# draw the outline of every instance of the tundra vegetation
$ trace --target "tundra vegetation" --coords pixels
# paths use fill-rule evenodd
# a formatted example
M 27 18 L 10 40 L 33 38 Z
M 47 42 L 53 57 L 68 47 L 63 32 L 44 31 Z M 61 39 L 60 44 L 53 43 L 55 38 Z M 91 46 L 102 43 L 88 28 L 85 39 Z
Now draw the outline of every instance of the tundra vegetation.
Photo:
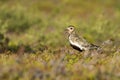
M 120 21 L 120 1 L 118 0 L 80 0 L 61 0 L 63 1 L 57 0 L 0 0 L 0 79 L 3 80 L 119 80 L 120 78 Z M 64 32 L 64 29 L 70 25 L 74 25 L 79 35 L 81 35 L 87 39 L 90 43 L 94 43 L 100 46 L 104 42 L 108 44 L 103 47 L 104 50 L 102 54 L 87 57 L 83 57 L 83 52 L 81 53 L 71 48 L 68 41 L 67 37 Z M 111 41 L 108 40 L 111 39 Z

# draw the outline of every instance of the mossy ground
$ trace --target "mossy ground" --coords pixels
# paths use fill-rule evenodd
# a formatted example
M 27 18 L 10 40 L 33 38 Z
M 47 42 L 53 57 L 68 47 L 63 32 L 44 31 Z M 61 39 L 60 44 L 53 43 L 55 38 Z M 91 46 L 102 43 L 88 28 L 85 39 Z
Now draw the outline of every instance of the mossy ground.
M 120 25 L 120 0 L 113 1 L 115 0 L 91 0 L 93 1 L 85 0 L 78 0 L 74 1 L 70 0 L 64 0 L 60 1 L 56 0 L 14 0 L 11 1 L 7 0 L 1 0 L 0 3 L 0 53 L 1 51 L 0 58 L 0 79 L 3 80 L 120 80 L 120 60 L 119 62 L 120 55 L 120 29 L 119 31 Z M 64 32 L 65 28 L 70 25 L 74 25 L 78 34 L 86 38 L 90 43 L 94 43 L 99 45 L 103 42 L 109 39 L 114 39 L 113 43 L 109 45 L 104 47 L 105 52 L 104 50 L 103 54 L 98 55 L 94 56 L 84 57 L 83 54 L 71 48 L 67 39 Z

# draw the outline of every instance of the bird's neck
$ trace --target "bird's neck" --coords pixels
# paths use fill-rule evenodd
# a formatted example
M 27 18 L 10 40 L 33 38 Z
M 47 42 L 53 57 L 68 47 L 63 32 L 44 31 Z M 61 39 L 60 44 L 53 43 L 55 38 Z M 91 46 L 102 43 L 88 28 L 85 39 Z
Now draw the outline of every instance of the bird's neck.
M 68 40 L 74 39 L 74 38 L 76 34 L 75 30 L 73 33 L 72 31 L 71 35 L 70 33 L 68 37 L 70 39 Z
M 69 37 L 75 35 L 77 33 L 74 31 L 70 33 L 69 36 Z

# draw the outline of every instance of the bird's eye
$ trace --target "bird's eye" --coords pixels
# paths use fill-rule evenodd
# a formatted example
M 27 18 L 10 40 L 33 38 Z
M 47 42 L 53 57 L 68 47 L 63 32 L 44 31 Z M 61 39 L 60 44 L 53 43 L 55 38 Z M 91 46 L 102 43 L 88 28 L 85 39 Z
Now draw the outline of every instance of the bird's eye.
M 72 30 L 74 28 L 71 27 L 70 29 Z

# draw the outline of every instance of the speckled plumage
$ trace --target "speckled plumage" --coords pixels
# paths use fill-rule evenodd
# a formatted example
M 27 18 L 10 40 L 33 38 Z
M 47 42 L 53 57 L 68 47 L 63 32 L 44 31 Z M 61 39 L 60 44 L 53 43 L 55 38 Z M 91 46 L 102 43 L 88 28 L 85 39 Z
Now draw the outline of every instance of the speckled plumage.
M 90 50 L 93 49 L 97 49 L 100 47 L 93 44 L 88 43 L 83 37 L 77 35 L 74 29 L 74 26 L 69 26 L 66 30 L 68 34 L 68 38 L 71 46 L 75 49 L 81 52 L 84 51 Z

